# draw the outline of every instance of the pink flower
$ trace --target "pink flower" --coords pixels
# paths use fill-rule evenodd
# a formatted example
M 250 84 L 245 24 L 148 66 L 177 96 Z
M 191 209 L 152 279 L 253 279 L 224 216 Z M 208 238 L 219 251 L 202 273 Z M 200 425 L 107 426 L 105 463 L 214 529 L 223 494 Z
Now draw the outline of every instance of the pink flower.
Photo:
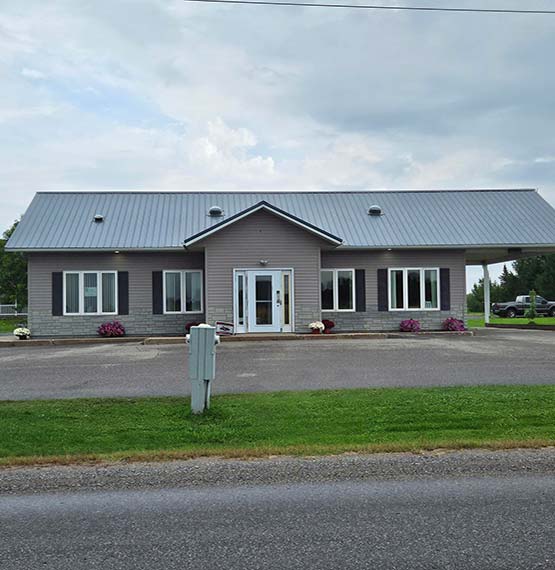
M 400 322 L 400 331 L 403 332 L 419 332 L 421 328 L 420 325 L 419 321 L 412 319 L 407 319 Z
M 120 337 L 125 335 L 125 329 L 123 325 L 118 321 L 104 323 L 98 327 L 97 332 L 100 336 L 105 337 Z

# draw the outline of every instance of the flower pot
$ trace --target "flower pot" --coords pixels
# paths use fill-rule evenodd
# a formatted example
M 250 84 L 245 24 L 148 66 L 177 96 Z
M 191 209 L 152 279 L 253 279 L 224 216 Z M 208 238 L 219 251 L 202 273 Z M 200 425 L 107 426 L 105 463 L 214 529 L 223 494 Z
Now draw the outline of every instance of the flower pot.
M 320 330 L 318 329 L 312 329 L 311 334 L 320 334 Z
M 332 330 L 330 329 L 325 329 L 323 332 L 323 334 L 332 334 Z
M 18 339 L 21 340 L 26 340 L 28 337 L 25 335 L 18 335 Z

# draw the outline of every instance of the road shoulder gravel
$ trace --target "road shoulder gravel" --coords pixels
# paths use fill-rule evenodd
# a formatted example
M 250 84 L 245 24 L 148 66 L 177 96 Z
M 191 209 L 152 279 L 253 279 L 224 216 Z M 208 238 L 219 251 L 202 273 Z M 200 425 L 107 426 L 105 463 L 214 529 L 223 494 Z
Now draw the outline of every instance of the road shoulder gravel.
M 538 475 L 555 475 L 555 448 L 544 448 L 537 450 L 525 450 L 495 451 L 481 450 L 425 453 L 421 454 L 400 453 L 364 455 L 358 454 L 346 454 L 337 456 L 300 458 L 280 457 L 258 460 L 203 459 L 157 463 L 107 464 L 13 468 L 0 469 L 0 495 L 16 495 L 52 492 L 79 492 L 204 487 L 224 487 L 348 481 L 375 481 L 428 480 L 447 478 Z

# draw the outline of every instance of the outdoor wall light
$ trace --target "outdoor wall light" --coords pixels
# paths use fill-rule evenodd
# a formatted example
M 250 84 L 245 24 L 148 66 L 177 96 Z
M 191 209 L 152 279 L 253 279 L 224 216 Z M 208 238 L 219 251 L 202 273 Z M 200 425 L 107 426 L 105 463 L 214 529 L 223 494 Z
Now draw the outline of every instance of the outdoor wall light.
M 121 252 L 119 250 L 115 250 L 114 252 L 115 254 L 119 254 Z
M 260 265 L 265 266 L 268 264 L 269 260 L 265 259 L 260 259 L 259 261 Z

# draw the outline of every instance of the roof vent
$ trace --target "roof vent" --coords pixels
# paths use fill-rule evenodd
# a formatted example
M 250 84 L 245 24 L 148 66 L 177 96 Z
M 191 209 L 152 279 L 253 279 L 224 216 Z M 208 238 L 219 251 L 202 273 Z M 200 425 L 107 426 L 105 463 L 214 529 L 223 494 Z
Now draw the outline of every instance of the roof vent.
M 378 205 L 372 205 L 368 210 L 368 215 L 373 216 L 382 216 L 383 214 L 382 208 Z
M 93 219 L 95 223 L 100 223 L 104 221 L 104 216 L 101 214 L 95 214 Z
M 218 206 L 211 206 L 208 212 L 209 216 L 214 217 L 219 217 L 223 216 L 223 212 L 224 213 L 222 208 Z

